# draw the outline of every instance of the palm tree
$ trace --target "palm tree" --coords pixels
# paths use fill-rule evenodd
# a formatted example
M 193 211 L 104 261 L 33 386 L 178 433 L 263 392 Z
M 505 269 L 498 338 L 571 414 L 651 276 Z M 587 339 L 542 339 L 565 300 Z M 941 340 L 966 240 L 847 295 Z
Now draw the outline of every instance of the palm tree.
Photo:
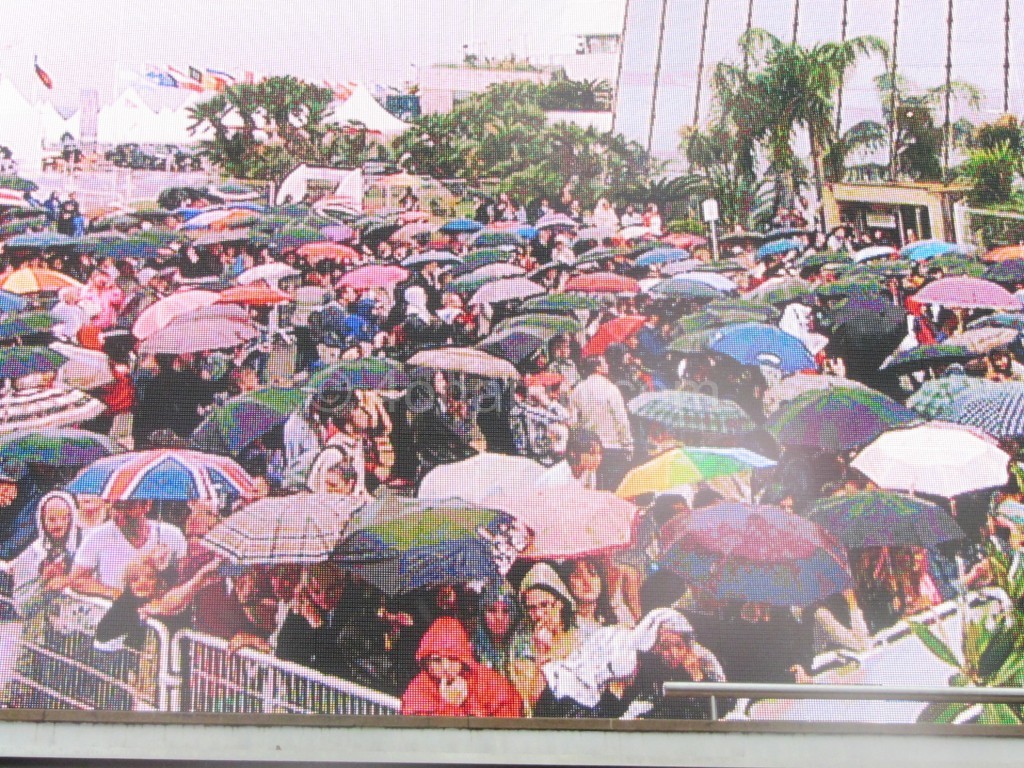
M 820 43 L 808 48 L 795 42 L 787 43 L 763 29 L 754 28 L 744 33 L 739 40 L 748 67 L 725 63 L 718 65 L 714 79 L 715 87 L 724 116 L 736 127 L 741 138 L 740 155 L 752 159 L 756 147 L 761 146 L 767 153 L 771 171 L 783 181 L 783 194 L 791 194 L 795 188 L 795 178 L 799 164 L 792 147 L 793 132 L 798 129 L 806 130 L 810 141 L 814 176 L 820 200 L 824 178 L 824 157 L 837 138 L 835 126 L 836 95 L 848 72 L 861 57 L 875 55 L 888 56 L 888 46 L 877 36 L 860 36 L 840 42 Z
M 885 126 L 877 121 L 866 120 L 858 123 L 848 129 L 835 139 L 823 158 L 823 168 L 826 180 L 833 183 L 843 181 L 846 174 L 850 157 L 858 151 L 876 151 L 885 147 L 888 141 L 889 133 Z

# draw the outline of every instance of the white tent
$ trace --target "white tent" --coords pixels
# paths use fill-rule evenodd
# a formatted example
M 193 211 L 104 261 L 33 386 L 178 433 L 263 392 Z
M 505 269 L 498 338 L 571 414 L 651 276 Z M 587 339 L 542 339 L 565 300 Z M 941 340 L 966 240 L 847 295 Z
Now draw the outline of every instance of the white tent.
M 75 112 L 71 116 L 66 118 L 49 102 L 44 102 L 39 109 L 39 117 L 43 141 L 46 146 L 51 147 L 59 145 L 62 136 L 67 133 L 76 139 L 80 139 L 80 125 L 79 112 Z
M 344 102 L 334 102 L 331 112 L 327 118 L 327 122 L 335 125 L 344 126 L 355 124 L 363 124 L 370 131 L 388 137 L 396 136 L 407 130 L 410 126 L 390 113 L 377 102 L 364 85 L 359 85 Z
M 158 124 L 159 118 L 152 108 L 144 101 L 134 88 L 124 91 L 113 103 L 100 108 L 97 121 L 97 137 L 99 142 L 106 144 L 160 142 L 159 134 L 163 131 Z
M 40 118 L 35 108 L 17 89 L 9 78 L 0 76 L 0 144 L 8 147 L 12 152 L 14 161 L 24 170 L 38 170 L 42 154 L 42 148 Z

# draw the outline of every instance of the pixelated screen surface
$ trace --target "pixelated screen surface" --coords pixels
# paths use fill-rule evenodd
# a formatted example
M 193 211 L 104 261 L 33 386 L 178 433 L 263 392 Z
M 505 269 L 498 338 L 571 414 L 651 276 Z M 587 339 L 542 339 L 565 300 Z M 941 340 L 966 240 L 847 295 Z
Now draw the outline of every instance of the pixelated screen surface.
M 885 723 L 1021 724 L 1024 512 L 1024 212 L 1018 0 L 689 0 L 330 2 L 225 4 L 11 3 L 0 36 L 0 708 L 128 712 Z M 877 699 L 830 696 L 852 685 L 914 690 Z

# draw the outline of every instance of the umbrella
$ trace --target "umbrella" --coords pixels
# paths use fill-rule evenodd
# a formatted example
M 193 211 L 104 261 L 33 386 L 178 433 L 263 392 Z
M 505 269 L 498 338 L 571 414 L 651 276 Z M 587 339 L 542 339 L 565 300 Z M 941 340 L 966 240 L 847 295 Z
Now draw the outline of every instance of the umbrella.
M 649 227 L 636 225 L 620 229 L 615 238 L 622 241 L 634 240 L 652 235 L 652 231 Z
M 357 268 L 345 274 L 339 282 L 339 286 L 346 286 L 361 290 L 372 288 L 393 286 L 409 277 L 409 271 L 399 266 L 391 265 L 366 265 Z
M 660 281 L 649 289 L 650 294 L 660 297 L 694 301 L 712 299 L 720 295 L 720 290 L 701 281 L 691 280 L 686 276 Z
M 762 398 L 762 402 L 766 416 L 780 409 L 783 403 L 790 401 L 807 392 L 827 389 L 835 387 L 842 387 L 874 392 L 871 388 L 859 382 L 833 375 L 813 373 L 796 373 L 777 382 L 768 387 Z
M 52 342 L 48 347 L 66 358 L 59 371 L 57 380 L 60 385 L 86 391 L 97 389 L 111 383 L 115 380 L 112 372 L 110 359 L 105 353 L 62 342 Z
M 363 500 L 338 494 L 300 493 L 288 496 L 261 499 L 232 514 L 207 533 L 201 541 L 205 547 L 238 565 L 311 564 L 325 561 L 337 545 L 354 512 Z
M 389 496 L 363 508 L 351 521 L 348 530 L 330 556 L 330 560 L 391 596 L 417 589 L 498 579 L 509 567 L 526 541 L 519 542 L 515 540 L 516 522 L 508 513 L 484 508 L 456 499 L 429 501 L 403 499 Z
M 718 317 L 724 323 L 730 323 L 752 321 L 767 323 L 777 322 L 781 318 L 782 312 L 771 305 L 758 304 L 738 297 L 720 297 L 707 304 L 704 309 L 708 312 Z
M 304 244 L 297 249 L 297 253 L 304 258 L 311 264 L 316 264 L 323 261 L 346 262 L 361 258 L 359 252 L 350 246 L 337 243 L 324 241 Z
M 817 370 L 817 364 L 801 340 L 775 327 L 759 323 L 744 323 L 723 328 L 712 335 L 708 345 L 710 349 L 733 358 L 744 365 L 763 365 L 778 368 L 787 374 L 805 370 Z
M 731 233 L 720 238 L 720 244 L 724 247 L 739 247 L 744 248 L 753 245 L 758 245 L 765 242 L 766 238 L 763 234 L 752 232 L 741 232 Z
M 991 351 L 1005 347 L 1013 343 L 1021 333 L 1018 329 L 1008 328 L 988 328 L 982 327 L 968 330 L 950 336 L 944 343 L 963 347 L 974 354 L 986 354 Z
M 835 269 L 846 268 L 854 262 L 846 253 L 826 252 L 809 252 L 795 261 L 794 265 L 798 270 L 817 269 L 828 267 Z
M 703 352 L 707 350 L 707 346 L 713 334 L 718 330 L 719 326 L 717 323 L 713 326 L 700 330 L 690 332 L 686 332 L 673 338 L 668 347 L 669 350 L 687 355 L 691 355 Z
M 285 422 L 292 413 L 300 409 L 306 401 L 306 395 L 302 390 L 274 387 L 245 393 L 229 399 L 222 405 L 214 407 L 192 434 L 191 444 L 198 449 L 221 453 L 221 449 L 233 455 L 238 454 L 243 448 Z
M 353 239 L 355 235 L 355 231 L 352 227 L 341 224 L 336 225 L 329 225 L 321 228 L 321 234 L 330 241 L 342 243 L 347 242 Z
M 507 231 L 496 232 L 492 231 L 481 231 L 472 236 L 471 244 L 475 247 L 520 246 L 525 244 L 524 238 L 513 232 Z
M 880 434 L 894 427 L 906 425 L 920 419 L 913 411 L 880 393 L 853 388 L 837 386 L 825 389 L 807 392 L 784 404 L 768 419 L 767 429 L 781 445 L 815 448 L 828 453 L 843 453 L 871 442 Z
M 921 261 L 952 253 L 962 253 L 963 249 L 959 245 L 937 240 L 922 240 L 904 246 L 900 251 L 900 256 L 916 261 Z
M 547 340 L 552 334 L 545 332 L 543 328 L 537 328 L 519 327 L 493 333 L 479 342 L 475 348 L 487 353 L 506 360 L 517 365 L 528 359 L 546 344 Z
M 858 251 L 854 251 L 853 260 L 858 264 L 875 259 L 887 259 L 891 258 L 897 253 L 896 249 L 891 246 L 871 246 L 867 248 L 863 248 Z
M 189 319 L 189 315 L 186 315 L 145 339 L 140 346 L 140 351 L 145 354 L 182 354 L 238 347 L 259 335 L 253 325 L 226 318 L 205 320 L 201 323 L 195 323 Z
M 971 389 L 956 399 L 950 407 L 949 421 L 977 428 L 997 438 L 1012 438 L 1024 436 L 1024 384 L 1013 382 L 1006 383 L 992 383 L 988 386 Z
M 221 295 L 212 291 L 194 290 L 177 292 L 158 300 L 141 312 L 132 327 L 132 335 L 141 340 L 145 340 L 168 325 L 177 318 L 196 309 L 211 305 L 220 300 Z
M 568 293 L 560 293 L 558 294 L 550 294 L 529 299 L 522 306 L 523 311 L 553 311 L 557 312 L 570 311 L 595 311 L 602 307 L 601 301 L 588 295 Z
M 401 262 L 401 266 L 409 268 L 414 267 L 421 266 L 432 262 L 440 264 L 461 264 L 463 259 L 448 251 L 433 250 L 415 254 L 406 258 Z
M 634 336 L 645 324 L 646 318 L 642 316 L 624 315 L 613 319 L 600 326 L 592 337 L 583 348 L 582 353 L 584 357 L 602 355 L 607 350 L 608 346 L 614 343 L 621 343 Z
M 82 288 L 82 284 L 62 273 L 49 269 L 30 267 L 22 267 L 0 277 L 0 289 L 14 294 L 27 294 L 43 292 L 56 292 L 65 287 Z
M 357 389 L 370 390 L 402 390 L 409 386 L 411 380 L 406 372 L 402 363 L 390 359 L 370 357 L 352 361 L 339 361 L 316 373 L 306 383 L 305 389 L 320 390 L 331 388 L 345 391 Z
M 564 315 L 541 314 L 526 314 L 504 319 L 495 326 L 492 333 L 515 329 L 538 333 L 548 339 L 556 334 L 565 334 L 574 335 L 580 333 L 583 329 L 582 323 L 575 319 Z
M 418 238 L 423 238 L 432 234 L 438 230 L 437 225 L 429 222 L 420 221 L 405 224 L 391 235 L 389 239 L 393 241 L 403 241 L 409 243 L 416 242 Z
M 1007 482 L 1010 456 L 998 447 L 994 440 L 974 429 L 937 421 L 910 428 L 887 432 L 865 447 L 851 463 L 852 467 L 861 472 L 880 488 L 952 498 L 970 492 L 1002 486 Z
M 462 373 L 490 378 L 519 379 L 520 375 L 513 365 L 506 361 L 480 350 L 456 347 L 419 351 L 408 360 L 408 365 L 446 371 Z
M 682 391 L 666 391 L 642 394 L 629 401 L 628 410 L 639 417 L 652 421 L 679 432 L 730 435 L 746 434 L 756 430 L 756 426 L 743 409 L 734 402 L 702 394 Z
M 488 498 L 486 504 L 511 514 L 532 533 L 531 541 L 519 556 L 529 559 L 586 557 L 627 547 L 631 543 L 638 516 L 638 508 L 631 503 L 606 492 L 586 490 L 575 486 L 570 487 L 520 488 L 506 495 Z
M 35 373 L 43 373 L 55 371 L 66 361 L 65 357 L 56 351 L 43 347 L 25 346 L 27 347 L 11 347 L 0 350 L 0 379 L 15 379 Z
M 220 293 L 216 303 L 238 304 L 244 306 L 263 307 L 272 306 L 293 300 L 289 294 L 262 284 L 251 284 L 231 287 Z
M 968 329 L 983 327 L 1011 328 L 1020 332 L 1024 332 L 1024 314 L 1012 313 L 997 313 L 981 317 L 967 324 Z
M 247 228 L 241 228 L 218 231 L 210 230 L 195 238 L 191 243 L 198 248 L 218 244 L 239 242 L 250 240 L 253 236 L 253 232 Z M 111 249 L 116 252 L 128 255 L 133 258 L 151 258 L 159 253 L 159 249 L 151 244 L 144 246 L 139 245 L 131 246 L 125 243 L 119 243 L 115 241 L 108 246 L 102 246 L 101 250 Z
M 805 243 L 801 241 L 792 239 L 783 239 L 767 243 L 759 248 L 756 255 L 757 260 L 763 260 L 769 257 L 788 253 L 789 251 L 803 252 L 807 247 Z
M 9 313 L 24 310 L 28 305 L 28 301 L 17 294 L 7 291 L 0 291 L 0 313 Z
M 994 282 L 1014 284 L 1024 281 L 1024 259 L 1014 259 L 995 263 L 988 267 L 982 274 L 983 278 Z
M 416 498 L 423 500 L 437 500 L 459 498 L 470 503 L 491 505 L 484 501 L 489 497 L 510 495 L 522 492 L 533 485 L 546 470 L 544 466 L 526 457 L 487 453 L 482 453 L 468 459 L 434 468 L 423 477 Z
M 279 262 L 274 262 L 253 267 L 244 271 L 236 278 L 236 282 L 241 285 L 245 285 L 261 281 L 265 282 L 269 285 L 274 285 L 283 279 L 300 276 L 300 272 L 290 265 Z
M 708 242 L 706 238 L 702 236 L 690 233 L 673 233 L 664 235 L 660 239 L 661 242 L 672 247 L 690 250 L 700 247 L 706 246 Z
M 1021 299 L 997 284 L 984 279 L 969 277 L 945 277 L 925 286 L 912 297 L 913 301 L 919 304 L 933 304 L 953 308 L 976 309 L 990 309 L 1016 311 L 1024 309 Z
M 986 387 L 993 382 L 961 374 L 959 375 L 946 375 L 939 378 L 926 380 L 906 401 L 908 407 L 928 418 L 950 420 L 955 414 L 955 400 L 973 389 Z
M 657 248 L 647 251 L 634 262 L 635 266 L 639 267 L 643 267 L 690 259 L 691 255 L 687 250 L 676 248 Z
M 598 293 L 635 294 L 640 292 L 640 287 L 636 280 L 612 273 L 607 272 L 573 276 L 565 287 L 565 291 L 577 291 L 585 293 Z
M 230 458 L 185 449 L 157 449 L 120 454 L 99 460 L 81 470 L 66 488 L 71 493 L 99 496 L 109 501 L 124 500 L 167 500 L 186 501 L 194 499 L 219 500 L 223 494 L 249 499 L 256 498 L 259 489 L 255 480 Z
M 952 516 L 936 504 L 914 497 L 887 491 L 862 491 L 834 496 L 816 501 L 805 516 L 832 533 L 848 548 L 860 548 L 890 546 L 932 548 L 947 541 L 965 539 L 965 534 Z
M 102 458 L 118 453 L 123 449 L 109 437 L 85 430 L 72 428 L 51 428 L 47 429 L 28 429 L 0 438 L 0 454 L 6 459 L 17 459 L 25 463 L 61 467 L 81 467 Z
M 819 297 L 825 299 L 837 299 L 842 297 L 859 296 L 867 296 L 880 293 L 885 289 L 878 278 L 869 273 L 861 274 L 855 271 L 851 277 L 820 285 L 815 288 L 815 294 Z
M 0 433 L 23 432 L 27 430 L 77 425 L 102 415 L 106 409 L 102 402 L 81 391 L 63 386 L 18 390 L 0 396 Z
M 718 291 L 727 293 L 736 291 L 738 287 L 734 281 L 724 275 L 716 273 L 699 271 L 686 272 L 683 276 L 686 280 L 705 284 L 713 288 Z
M 813 288 L 810 283 L 798 278 L 776 278 L 767 281 L 762 285 L 746 294 L 744 298 L 756 302 L 777 305 L 785 304 L 791 302 L 804 300 L 813 294 Z
M 524 277 L 511 277 L 488 282 L 475 293 L 470 300 L 469 304 L 491 304 L 514 300 L 524 299 L 545 293 L 546 289 L 542 286 Z
M 680 486 L 693 484 L 712 479 L 775 466 L 776 462 L 745 449 L 683 448 L 677 448 L 669 451 L 627 473 L 615 493 L 622 498 L 630 498 L 645 494 L 669 491 Z
M 455 234 L 476 232 L 483 229 L 483 224 L 474 220 L 465 218 L 459 218 L 446 222 L 439 230 L 443 232 Z
M 41 232 L 15 236 L 7 240 L 4 245 L 9 249 L 47 250 L 56 248 L 73 246 L 73 239 L 62 234 L 51 232 Z
M 564 214 L 560 213 L 549 213 L 540 217 L 536 222 L 535 226 L 537 229 L 552 228 L 556 228 L 560 227 L 574 229 L 579 226 L 575 220 Z
M 577 241 L 595 241 L 602 242 L 608 239 L 614 238 L 618 230 L 614 227 L 591 226 L 580 230 L 577 234 Z
M 996 262 L 1008 260 L 1017 260 L 1024 259 L 1024 246 L 1016 245 L 1008 245 L 995 248 L 989 251 L 982 256 L 983 261 Z
M 853 583 L 845 554 L 832 535 L 815 523 L 776 507 L 731 503 L 698 510 L 692 514 L 672 519 L 662 532 L 663 553 L 659 564 L 680 576 L 698 592 L 720 601 L 754 602 L 780 606 L 807 606 L 852 587 Z
M 893 353 L 881 364 L 880 369 L 896 373 L 905 373 L 921 370 L 935 366 L 942 366 L 955 362 L 962 362 L 977 355 L 965 347 L 947 342 L 935 344 L 922 345 Z

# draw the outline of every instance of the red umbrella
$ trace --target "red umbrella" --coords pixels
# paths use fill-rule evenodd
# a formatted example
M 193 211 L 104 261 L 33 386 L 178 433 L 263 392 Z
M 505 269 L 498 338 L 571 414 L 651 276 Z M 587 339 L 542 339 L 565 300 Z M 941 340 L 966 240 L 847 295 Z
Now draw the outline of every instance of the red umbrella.
M 635 335 L 645 323 L 645 317 L 628 315 L 615 318 L 599 327 L 596 333 L 584 347 L 582 351 L 584 357 L 603 355 L 610 344 L 621 343 Z
M 270 306 L 290 301 L 291 297 L 286 293 L 262 284 L 258 283 L 233 287 L 222 291 L 216 303 L 227 304 L 235 304 L 249 306 Z
M 579 275 L 570 279 L 566 286 L 566 291 L 577 291 L 587 293 L 624 293 L 635 294 L 641 292 L 637 280 L 612 273 L 600 272 L 584 275 Z
M 661 242 L 673 247 L 688 250 L 707 245 L 707 239 L 701 236 L 689 233 L 675 233 L 666 235 L 660 238 Z
M 361 290 L 370 288 L 390 286 L 405 280 L 409 275 L 409 271 L 399 266 L 391 265 L 366 265 L 347 273 L 339 282 L 339 286 L 346 286 Z
M 352 247 L 339 243 L 323 241 L 306 244 L 297 249 L 297 253 L 305 258 L 313 265 L 324 260 L 339 261 L 350 261 L 359 258 L 360 254 Z

